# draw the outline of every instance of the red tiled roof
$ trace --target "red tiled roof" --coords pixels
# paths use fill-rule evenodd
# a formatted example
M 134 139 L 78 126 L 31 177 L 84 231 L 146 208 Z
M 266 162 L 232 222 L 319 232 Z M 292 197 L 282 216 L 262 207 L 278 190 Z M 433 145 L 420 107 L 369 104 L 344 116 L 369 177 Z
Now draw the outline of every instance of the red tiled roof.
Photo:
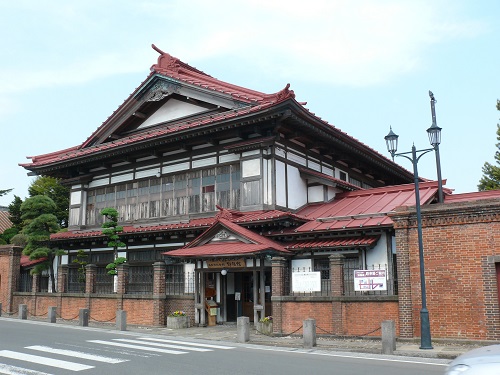
M 288 217 L 292 219 L 303 221 L 307 221 L 308 219 L 300 215 L 294 214 L 294 213 L 276 210 L 272 210 L 268 211 L 258 211 L 245 213 L 241 216 L 237 218 L 233 218 L 232 222 L 236 223 L 240 223 L 257 222 L 269 221 L 280 218 L 284 218 Z
M 345 181 L 329 176 L 320 172 L 315 171 L 311 169 L 303 167 L 300 167 L 299 170 L 300 172 L 311 175 L 321 178 L 329 180 L 342 187 L 345 187 L 350 189 L 351 190 L 363 190 L 362 188 Z
M 7 229 L 11 228 L 13 224 L 12 223 L 10 220 L 10 215 L 8 211 L 0 211 L 0 234 L 4 232 Z
M 294 250 L 299 249 L 322 248 L 334 248 L 342 247 L 346 248 L 359 247 L 367 247 L 376 244 L 380 236 L 364 236 L 362 237 L 357 237 L 335 238 L 325 240 L 321 240 L 299 241 L 285 246 L 286 249 Z
M 166 231 L 179 229 L 200 228 L 207 228 L 215 222 L 215 218 L 201 218 L 197 219 L 193 219 L 188 222 L 161 224 L 146 226 L 124 226 L 122 234 L 142 233 Z M 69 231 L 52 234 L 50 238 L 52 240 L 61 240 L 77 238 L 103 237 L 101 229 L 98 230 L 86 231 Z
M 349 229 L 364 227 L 390 226 L 394 223 L 386 214 L 392 211 L 399 206 L 415 206 L 415 193 L 413 184 L 407 184 L 405 185 L 399 185 L 337 194 L 334 201 L 329 203 L 309 206 L 299 211 L 298 214 L 312 220 L 296 229 L 295 232 L 323 231 Z M 420 204 L 425 204 L 431 201 L 437 192 L 437 182 L 423 182 L 419 184 L 420 188 Z
M 35 265 L 39 263 L 41 263 L 47 260 L 47 258 L 42 258 L 34 260 L 30 260 L 29 256 L 27 256 L 23 254 L 21 257 L 20 263 L 21 267 L 27 267 Z

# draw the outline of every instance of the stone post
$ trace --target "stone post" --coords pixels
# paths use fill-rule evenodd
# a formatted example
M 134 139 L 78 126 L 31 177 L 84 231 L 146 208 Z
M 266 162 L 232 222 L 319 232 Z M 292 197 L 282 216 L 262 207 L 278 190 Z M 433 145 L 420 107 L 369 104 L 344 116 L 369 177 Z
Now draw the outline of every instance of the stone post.
M 153 325 L 162 326 L 166 325 L 166 266 L 164 262 L 155 262 L 153 265 Z
M 304 348 L 311 349 L 311 348 L 316 346 L 316 320 L 314 319 L 307 319 L 303 321 L 303 342 Z
M 126 293 L 129 276 L 129 266 L 126 262 L 121 264 L 117 265 L 116 269 L 118 278 L 117 285 L 117 294 L 124 294 Z
M 272 271 L 272 297 L 279 297 L 284 296 L 288 294 L 287 287 L 290 288 L 289 284 L 287 285 L 285 281 L 289 279 L 287 263 L 286 258 L 282 257 L 273 257 L 271 261 Z M 282 301 L 272 301 L 273 323 L 273 333 L 283 333 L 282 308 Z
M 237 341 L 241 343 L 244 343 L 249 341 L 250 333 L 250 326 L 249 317 L 245 317 L 243 316 L 237 318 Z
M 53 306 L 52 306 L 48 308 L 48 322 L 52 323 L 56 323 L 56 311 L 57 307 Z
M 27 318 L 27 305 L 25 304 L 20 304 L 18 313 L 19 315 L 19 319 L 26 320 Z
M 90 316 L 89 309 L 84 308 L 86 309 L 80 309 L 79 312 L 79 325 L 84 327 L 88 326 L 89 322 L 89 314 Z
M 128 330 L 127 329 L 127 312 L 123 310 L 117 310 L 116 317 L 116 326 L 117 330 L 124 331 Z
M 391 320 L 386 320 L 381 323 L 382 339 L 382 354 L 393 354 L 396 349 L 396 332 L 395 321 Z
M 86 293 L 90 294 L 95 293 L 95 286 L 97 274 L 97 266 L 94 264 L 87 264 L 85 267 L 85 293 Z
M 333 254 L 329 256 L 330 266 L 331 297 L 339 297 L 343 296 L 344 290 L 344 285 L 343 264 L 344 256 L 341 254 Z M 343 329 L 342 302 L 339 300 L 334 298 L 332 302 L 332 319 L 333 333 L 336 335 L 343 335 Z

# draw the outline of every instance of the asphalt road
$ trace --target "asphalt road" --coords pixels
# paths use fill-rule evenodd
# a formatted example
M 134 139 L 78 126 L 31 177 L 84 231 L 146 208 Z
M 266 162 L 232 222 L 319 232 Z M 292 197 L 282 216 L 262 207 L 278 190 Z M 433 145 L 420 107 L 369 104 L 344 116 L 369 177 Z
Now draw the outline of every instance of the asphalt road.
M 330 351 L 283 348 L 226 342 L 177 338 L 172 336 L 144 334 L 93 328 L 72 326 L 6 318 L 0 318 L 0 374 L 22 375 L 67 374 L 78 372 L 85 374 L 176 374 L 224 375 L 229 374 L 247 375 L 254 374 L 291 375 L 295 374 L 314 375 L 332 374 L 347 375 L 373 374 L 379 375 L 406 374 L 443 374 L 448 361 L 435 359 L 388 356 L 368 354 L 345 353 Z

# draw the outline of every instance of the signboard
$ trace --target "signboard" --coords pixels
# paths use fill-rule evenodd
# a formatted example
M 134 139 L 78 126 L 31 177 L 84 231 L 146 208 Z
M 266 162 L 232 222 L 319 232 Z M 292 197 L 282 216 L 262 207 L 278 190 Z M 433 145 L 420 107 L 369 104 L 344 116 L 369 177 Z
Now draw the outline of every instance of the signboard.
M 292 292 L 312 292 L 321 291 L 321 272 L 292 272 Z
M 354 270 L 354 287 L 355 291 L 374 291 L 387 290 L 386 274 L 386 270 Z
M 244 258 L 239 258 L 241 259 L 227 260 L 208 260 L 206 261 L 208 269 L 209 268 L 242 268 L 246 267 L 246 262 Z

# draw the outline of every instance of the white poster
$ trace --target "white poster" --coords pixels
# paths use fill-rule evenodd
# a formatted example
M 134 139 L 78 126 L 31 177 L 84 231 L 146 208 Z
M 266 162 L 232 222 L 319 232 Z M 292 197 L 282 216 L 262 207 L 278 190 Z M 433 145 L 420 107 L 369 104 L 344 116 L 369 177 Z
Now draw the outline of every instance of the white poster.
M 321 272 L 292 272 L 292 292 L 312 292 L 321 291 Z
M 355 291 L 374 291 L 387 290 L 386 274 L 386 270 L 354 270 L 354 287 Z

